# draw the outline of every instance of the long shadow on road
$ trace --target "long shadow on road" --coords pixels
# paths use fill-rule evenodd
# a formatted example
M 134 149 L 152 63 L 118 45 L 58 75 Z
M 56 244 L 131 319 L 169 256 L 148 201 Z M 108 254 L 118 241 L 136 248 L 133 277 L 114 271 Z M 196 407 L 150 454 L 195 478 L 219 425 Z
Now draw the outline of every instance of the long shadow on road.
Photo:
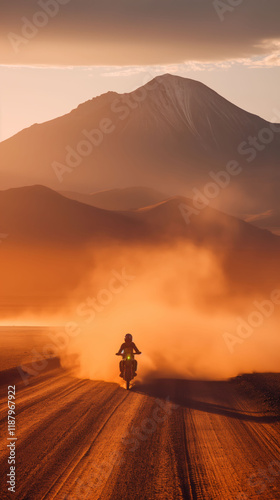
M 231 381 L 207 381 L 193 380 L 171 379 L 155 379 L 147 383 L 138 383 L 132 389 L 133 392 L 141 393 L 156 398 L 167 400 L 182 407 L 224 416 L 229 418 L 258 423 L 272 423 L 280 421 L 280 415 L 271 414 L 271 411 L 267 412 L 263 411 L 258 412 L 254 411 L 248 411 L 238 407 L 236 400 L 236 392 Z M 249 396 L 246 402 L 250 403 Z

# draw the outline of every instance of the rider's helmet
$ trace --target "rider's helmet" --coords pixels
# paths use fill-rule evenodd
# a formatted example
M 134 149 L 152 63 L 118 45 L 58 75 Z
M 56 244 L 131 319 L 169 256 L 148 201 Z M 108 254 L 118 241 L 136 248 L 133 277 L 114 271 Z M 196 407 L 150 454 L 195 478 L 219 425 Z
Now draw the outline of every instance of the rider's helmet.
M 127 333 L 125 336 L 125 341 L 132 341 L 133 338 L 131 334 Z

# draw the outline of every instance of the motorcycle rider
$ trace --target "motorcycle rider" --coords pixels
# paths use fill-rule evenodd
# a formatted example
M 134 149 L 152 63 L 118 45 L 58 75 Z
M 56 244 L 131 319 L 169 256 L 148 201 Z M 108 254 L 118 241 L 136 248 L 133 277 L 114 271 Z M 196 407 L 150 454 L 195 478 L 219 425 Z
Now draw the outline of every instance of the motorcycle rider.
M 121 355 L 124 357 L 123 358 L 120 362 L 119 367 L 120 365 L 120 377 L 123 377 L 124 364 L 124 360 L 126 359 L 127 354 L 131 354 L 130 355 L 133 361 L 133 365 L 134 375 L 135 377 L 137 374 L 137 362 L 134 358 L 134 352 L 137 354 L 141 354 L 141 353 L 133 341 L 133 336 L 129 333 L 128 332 L 125 336 L 125 341 L 121 346 L 119 350 L 116 354 L 117 355 Z

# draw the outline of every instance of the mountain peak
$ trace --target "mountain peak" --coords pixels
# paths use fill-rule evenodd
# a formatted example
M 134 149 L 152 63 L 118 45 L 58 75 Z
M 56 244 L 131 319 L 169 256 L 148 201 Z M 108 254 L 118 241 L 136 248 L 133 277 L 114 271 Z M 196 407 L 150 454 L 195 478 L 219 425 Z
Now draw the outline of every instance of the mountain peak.
M 159 85 L 164 86 L 170 86 L 174 87 L 174 88 L 178 86 L 183 87 L 186 89 L 207 89 L 208 92 L 215 92 L 201 82 L 193 79 L 180 76 L 175 74 L 165 73 L 166 74 L 158 75 L 145 85 L 149 86 L 153 82 Z
M 243 211 L 252 210 L 250 200 L 254 200 L 256 211 L 263 212 L 267 205 L 279 207 L 277 174 L 280 143 L 277 133 L 270 145 L 266 143 L 259 152 L 246 147 L 249 137 L 257 137 L 264 131 L 263 144 L 266 140 L 266 128 L 273 130 L 271 124 L 239 108 L 202 83 L 169 73 L 158 76 L 133 92 L 121 94 L 109 92 L 84 103 L 68 114 L 45 123 L 32 127 L 0 144 L 1 166 L 1 187 L 18 186 L 24 184 L 43 184 L 57 190 L 63 180 L 63 190 L 89 192 L 115 188 L 116 184 L 125 187 L 131 185 L 138 186 L 145 185 L 164 192 L 189 194 L 193 188 L 209 184 L 209 173 L 224 170 L 231 159 L 237 161 L 244 170 L 244 174 L 234 178 L 227 190 L 221 190 L 222 202 L 226 205 L 240 203 L 235 200 L 236 185 L 240 186 L 248 196 L 243 196 Z M 115 198 L 118 208 L 125 194 L 117 193 Z M 144 199 L 145 203 L 154 198 L 146 193 L 143 199 L 139 192 L 140 203 Z M 135 208 L 136 193 L 130 193 L 130 198 Z M 246 168 L 254 155 L 255 159 L 251 169 Z M 258 175 L 261 181 L 253 179 Z
M 144 86 L 148 90 L 149 102 L 149 106 L 154 111 L 156 108 L 158 116 L 162 117 L 174 128 L 178 129 L 178 124 L 188 130 L 209 153 L 210 149 L 208 146 L 209 142 L 216 145 L 217 149 L 222 151 L 224 142 L 231 136 L 230 142 L 234 133 L 237 146 L 241 141 L 239 137 L 244 137 L 248 136 L 247 130 L 257 130 L 264 126 L 265 121 L 254 115 L 243 110 L 229 101 L 201 82 L 191 79 L 172 74 L 167 73 L 156 77 Z M 223 138 L 226 129 L 228 134 L 227 139 Z

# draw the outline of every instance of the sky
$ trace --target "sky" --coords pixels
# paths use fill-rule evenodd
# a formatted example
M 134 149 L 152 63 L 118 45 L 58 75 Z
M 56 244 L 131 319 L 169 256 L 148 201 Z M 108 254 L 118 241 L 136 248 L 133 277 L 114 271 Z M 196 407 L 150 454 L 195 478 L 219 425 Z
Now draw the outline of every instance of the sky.
M 20 0 L 6 1 L 0 0 L 0 140 L 4 140 L 24 128 L 65 114 L 82 102 L 108 91 L 129 92 L 142 85 L 155 76 L 167 72 L 201 81 L 235 104 L 268 120 L 274 120 L 274 110 L 280 110 L 279 84 L 280 68 L 280 0 L 132 0 Z

